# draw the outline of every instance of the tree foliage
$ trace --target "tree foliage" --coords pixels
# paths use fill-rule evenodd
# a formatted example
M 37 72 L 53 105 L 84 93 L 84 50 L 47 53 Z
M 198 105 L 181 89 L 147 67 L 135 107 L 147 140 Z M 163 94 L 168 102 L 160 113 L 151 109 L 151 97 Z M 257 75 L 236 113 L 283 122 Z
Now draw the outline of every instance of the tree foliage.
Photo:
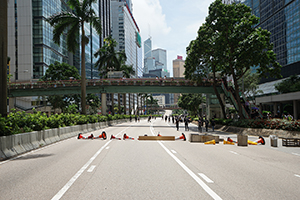
M 179 97 L 178 102 L 178 106 L 191 112 L 192 115 L 196 115 L 197 114 L 199 110 L 199 105 L 200 107 L 201 103 L 204 103 L 204 99 L 202 95 L 203 94 L 181 94 L 183 95 Z
M 45 74 L 41 79 L 41 80 L 46 81 L 52 81 L 69 80 L 71 76 L 72 77 L 76 79 L 80 79 L 80 76 L 78 71 L 75 67 L 65 63 L 54 62 L 56 63 L 49 65 L 48 69 L 46 70 Z M 52 105 L 53 109 L 60 108 L 63 112 L 70 104 L 76 104 L 79 108 L 80 96 L 81 95 L 51 95 L 53 96 L 48 96 L 47 101 Z
M 259 66 L 256 70 L 259 77 L 273 76 L 279 78 L 281 77 L 280 73 L 281 67 L 276 60 L 276 56 L 273 50 L 273 46 L 270 42 L 270 32 L 254 26 L 259 23 L 259 18 L 251 14 L 251 8 L 243 4 L 237 3 L 227 4 L 223 4 L 221 0 L 216 0 L 209 6 L 209 14 L 204 24 L 199 28 L 197 40 L 192 41 L 187 49 L 187 54 L 188 54 L 185 74 L 187 78 L 191 77 L 197 78 L 202 72 L 204 77 L 206 72 L 219 72 L 223 76 L 232 76 L 233 78 L 235 93 L 237 99 L 239 115 L 243 118 L 242 111 L 242 107 L 239 94 L 240 90 L 240 86 L 238 82 L 251 67 Z
M 275 85 L 275 89 L 277 90 L 281 93 L 287 93 L 300 91 L 300 77 L 297 76 L 297 75 L 293 75 L 291 76 L 287 79 L 286 79 L 279 83 Z
M 75 51 L 78 47 L 78 44 L 81 43 L 81 76 L 83 77 L 81 80 L 81 101 L 82 113 L 86 115 L 86 82 L 85 59 L 85 45 L 89 43 L 89 38 L 85 34 L 84 24 L 89 23 L 96 31 L 100 36 L 101 32 L 101 22 L 99 17 L 96 17 L 95 12 L 92 8 L 92 4 L 97 2 L 97 0 L 68 0 L 68 3 L 72 11 L 64 11 L 60 13 L 50 16 L 47 20 L 50 24 L 50 25 L 54 27 L 53 32 L 53 38 L 54 42 L 60 45 L 61 34 L 66 34 L 66 39 L 67 47 L 69 51 L 75 53 Z M 78 41 L 80 37 L 79 36 L 79 32 L 81 35 L 81 42 Z

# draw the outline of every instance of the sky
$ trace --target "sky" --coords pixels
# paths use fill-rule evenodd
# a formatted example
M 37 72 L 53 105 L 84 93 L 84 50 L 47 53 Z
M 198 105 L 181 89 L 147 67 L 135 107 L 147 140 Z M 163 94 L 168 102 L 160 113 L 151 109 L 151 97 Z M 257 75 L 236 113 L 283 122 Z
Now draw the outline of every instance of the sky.
M 152 41 L 152 49 L 161 48 L 167 50 L 167 66 L 171 76 L 173 75 L 172 68 L 172 61 L 177 58 L 177 55 L 183 56 L 184 60 L 186 57 L 186 48 L 192 39 L 193 41 L 197 36 L 197 31 L 204 21 L 208 14 L 208 7 L 214 0 L 132 0 L 133 8 L 133 15 L 140 30 L 140 34 L 142 39 L 142 49 L 145 42 L 151 35 Z

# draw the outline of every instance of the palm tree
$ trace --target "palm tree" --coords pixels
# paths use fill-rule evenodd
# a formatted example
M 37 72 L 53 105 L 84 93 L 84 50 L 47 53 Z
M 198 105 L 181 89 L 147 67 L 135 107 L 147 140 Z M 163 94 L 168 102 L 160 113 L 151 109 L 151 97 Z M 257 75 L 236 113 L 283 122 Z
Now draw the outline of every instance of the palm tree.
M 85 35 L 84 24 L 89 22 L 95 29 L 100 36 L 101 32 L 101 23 L 100 18 L 95 16 L 95 11 L 91 7 L 93 3 L 97 2 L 97 0 L 68 0 L 68 3 L 73 12 L 65 11 L 51 16 L 46 20 L 54 27 L 53 34 L 53 39 L 55 43 L 60 44 L 60 38 L 62 34 L 66 34 L 67 36 L 66 40 L 68 49 L 71 52 L 75 53 L 75 51 L 78 46 L 78 41 L 80 30 L 81 32 L 81 103 L 82 113 L 86 115 L 86 83 L 85 60 L 85 45 L 88 44 L 89 38 Z
M 99 75 L 102 77 L 107 78 L 107 73 L 110 71 L 123 71 L 123 75 L 127 78 L 130 78 L 130 75 L 136 74 L 132 66 L 130 66 L 126 65 L 126 62 L 127 58 L 125 52 L 126 51 L 118 51 L 118 53 L 115 49 L 117 45 L 117 42 L 113 39 L 111 35 L 108 36 L 108 37 L 104 39 L 105 44 L 93 55 L 96 57 L 100 56 L 98 60 L 96 62 L 94 67 L 98 67 Z M 119 115 L 121 111 L 120 106 L 120 94 L 118 94 L 118 99 Z M 126 102 L 124 102 L 125 111 L 126 113 Z M 112 93 L 112 97 L 114 96 Z
M 7 12 L 7 0 L 5 0 L 1 2 L 2 5 L 0 9 L 0 30 L 1 28 L 0 35 L 0 63 L 0 68 L 1 68 L 0 72 L 1 76 L 0 81 L 1 79 L 0 86 L 0 91 L 2 98 L 1 96 L 0 103 L 0 116 L 6 117 L 7 115 L 7 61 Z

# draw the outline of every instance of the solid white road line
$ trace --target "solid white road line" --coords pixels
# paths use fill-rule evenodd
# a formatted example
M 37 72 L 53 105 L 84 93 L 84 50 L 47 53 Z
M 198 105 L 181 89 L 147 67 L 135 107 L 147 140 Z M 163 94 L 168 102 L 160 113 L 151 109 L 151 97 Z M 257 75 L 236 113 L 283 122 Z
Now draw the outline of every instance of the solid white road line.
M 294 174 L 296 177 L 300 178 L 300 175 Z
M 108 146 L 108 144 L 113 140 L 110 140 L 96 152 L 94 156 L 78 171 L 67 183 L 52 199 L 53 200 L 59 200 L 72 185 L 79 177 L 88 167 L 92 162 L 101 152 L 104 148 Z M 120 133 L 121 135 L 126 130 L 132 126 L 131 124 L 130 126 L 123 130 L 117 134 L 116 135 L 117 137 Z
M 175 150 L 171 150 L 172 153 L 176 154 L 177 152 Z
M 52 199 L 53 200 L 59 200 L 72 185 L 88 167 L 101 152 L 112 140 L 109 141 L 97 151 L 93 157 L 78 171 L 67 183 Z
M 198 173 L 198 175 L 202 177 L 206 182 L 211 183 L 215 183 L 210 179 L 206 176 L 206 175 L 202 173 Z
M 111 148 L 109 147 L 109 146 L 105 148 L 107 149 Z
M 87 171 L 87 172 L 91 172 L 95 169 L 96 165 L 91 165 L 91 166 Z
M 214 199 L 217 200 L 221 200 L 221 198 L 211 189 L 194 173 L 183 163 L 163 145 L 163 143 L 159 141 L 157 141 L 166 152 L 182 167 L 197 183 Z M 152 134 L 153 136 L 154 134 L 154 129 L 151 123 L 150 130 Z

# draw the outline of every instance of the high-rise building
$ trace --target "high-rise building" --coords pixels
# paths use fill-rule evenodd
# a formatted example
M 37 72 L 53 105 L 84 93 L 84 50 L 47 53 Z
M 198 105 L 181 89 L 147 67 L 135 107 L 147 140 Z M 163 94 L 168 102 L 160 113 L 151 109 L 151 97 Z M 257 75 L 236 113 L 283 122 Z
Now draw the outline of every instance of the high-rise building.
M 163 69 L 167 70 L 167 51 L 163 49 L 157 48 L 159 49 L 152 50 L 152 55 L 155 60 L 155 63 L 156 69 Z
M 182 57 L 183 56 L 177 56 L 177 59 L 173 60 L 173 77 L 180 78 L 180 77 L 183 78 L 184 76 L 185 67 L 184 66 L 185 62 Z M 174 94 L 174 104 L 177 104 L 178 100 L 178 99 L 180 96 L 180 94 Z
M 281 73 L 284 78 L 291 76 L 291 75 L 300 74 L 300 8 L 300 0 L 278 0 L 274 1 L 262 0 L 241 0 L 240 2 L 252 8 L 252 13 L 261 18 L 257 26 L 267 30 L 271 32 L 270 42 L 274 44 L 273 49 L 277 56 L 277 60 L 282 66 Z M 271 81 L 276 79 L 272 78 L 262 79 L 261 83 Z
M 140 31 L 138 26 L 133 16 L 129 6 L 125 0 L 111 0 L 111 4 L 112 26 L 112 36 L 118 44 L 116 50 L 119 51 L 125 50 L 127 58 L 126 65 L 132 65 L 135 70 L 136 74 L 135 75 L 136 77 L 141 76 L 142 72 L 142 55 L 141 42 Z
M 12 75 L 11 81 L 27 81 L 41 78 L 45 73 L 49 65 L 54 63 L 55 61 L 67 63 L 76 67 L 80 71 L 81 62 L 80 61 L 80 49 L 74 54 L 67 51 L 66 35 L 62 35 L 60 45 L 55 44 L 53 40 L 53 27 L 45 20 L 49 17 L 54 14 L 64 11 L 71 11 L 71 10 L 66 0 L 10 0 L 8 4 L 8 55 L 11 59 L 11 64 L 10 71 Z M 110 33 L 110 0 L 101 0 L 93 4 L 92 6 L 95 11 L 97 16 L 101 17 L 103 29 L 101 36 L 97 35 L 96 31 L 87 24 L 85 26 L 86 35 L 90 38 L 90 42 L 86 47 L 86 78 L 94 78 L 98 76 L 98 71 L 93 67 L 96 60 L 93 55 L 100 46 L 100 41 Z M 36 101 L 37 97 L 25 97 L 15 99 L 14 104 L 25 109 L 33 108 L 33 101 Z

